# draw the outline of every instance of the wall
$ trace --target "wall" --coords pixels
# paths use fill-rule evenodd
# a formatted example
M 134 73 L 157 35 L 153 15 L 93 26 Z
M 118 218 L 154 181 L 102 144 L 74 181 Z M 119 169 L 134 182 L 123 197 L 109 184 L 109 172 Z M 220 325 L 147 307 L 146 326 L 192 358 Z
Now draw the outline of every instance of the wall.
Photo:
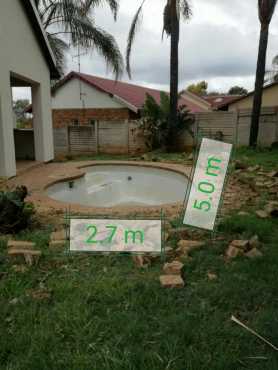
M 10 74 L 11 72 L 25 79 L 26 83 L 33 84 L 38 86 L 36 96 L 43 99 L 44 103 L 40 108 L 41 125 L 36 125 L 35 130 L 35 136 L 37 140 L 36 150 L 37 156 L 40 160 L 47 161 L 53 159 L 52 126 L 50 91 L 50 74 L 49 69 L 36 38 L 32 27 L 19 0 L 6 1 L 1 5 L 0 20 L 0 39 L 1 51 L 0 86 L 0 176 L 12 176 L 16 174 L 13 124 L 12 99 L 10 85 Z
M 145 144 L 145 139 L 136 121 L 120 120 L 116 121 L 99 121 L 90 126 L 71 126 L 54 129 L 54 139 L 55 155 L 70 153 L 76 155 L 82 153 L 89 153 L 126 154 L 133 154 L 146 152 L 147 148 Z
M 278 102 L 278 84 L 276 84 L 268 88 L 265 88 L 263 93 L 262 106 L 265 107 L 270 107 L 277 106 Z M 253 101 L 253 94 L 251 95 L 246 97 L 246 98 L 239 100 L 239 101 L 229 105 L 229 111 L 234 111 L 242 109 L 252 109 Z
M 107 94 L 100 91 L 94 88 L 88 84 L 75 78 L 73 78 L 60 87 L 54 94 L 52 98 L 52 107 L 54 110 L 61 109 L 82 109 L 84 106 L 86 109 L 103 108 L 105 109 L 110 108 L 124 108 L 125 106 L 112 97 Z M 80 87 L 82 94 L 82 100 L 80 100 Z
M 102 109 L 53 109 L 52 113 L 53 119 L 53 125 L 54 129 L 66 127 L 72 125 L 74 120 L 78 119 L 80 125 L 89 125 L 91 120 L 125 120 L 130 118 L 133 114 L 126 108 L 104 108 Z
M 237 112 L 220 112 L 200 113 L 196 114 L 195 129 L 196 133 L 195 137 L 199 136 L 199 138 L 204 137 L 216 138 L 220 130 L 223 134 L 223 141 L 234 143 L 238 145 L 249 145 L 249 139 L 251 123 L 251 109 L 244 109 Z M 260 118 L 260 122 L 258 140 L 258 144 L 262 146 L 272 146 L 270 145 L 278 140 L 278 107 L 271 107 L 269 108 L 263 108 Z

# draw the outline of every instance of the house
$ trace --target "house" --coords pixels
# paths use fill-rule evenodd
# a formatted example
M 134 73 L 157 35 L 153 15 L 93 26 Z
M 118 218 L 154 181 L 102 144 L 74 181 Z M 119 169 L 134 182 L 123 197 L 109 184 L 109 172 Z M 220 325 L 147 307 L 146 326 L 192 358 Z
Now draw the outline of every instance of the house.
M 203 97 L 203 98 L 206 102 L 210 104 L 210 110 L 214 111 L 221 110 L 227 110 L 227 106 L 238 99 L 239 99 L 243 96 L 241 95 L 229 95 L 223 94 L 225 95 L 208 95 Z
M 238 98 L 230 102 L 228 102 L 221 108 L 224 108 L 229 111 L 233 111 L 242 110 L 244 109 L 251 110 L 253 105 L 254 91 L 252 91 L 246 95 L 238 97 Z M 263 90 L 262 103 L 262 108 L 270 107 L 274 107 L 278 106 L 278 82 L 275 82 L 265 86 Z
M 2 2 L 0 12 L 0 37 L 1 49 L 0 72 L 0 176 L 5 177 L 10 177 L 16 175 L 16 146 L 14 136 L 14 116 L 12 108 L 12 96 L 11 87 L 20 86 L 30 86 L 32 91 L 34 140 L 34 154 L 35 160 L 45 162 L 49 161 L 53 159 L 53 143 L 50 88 L 50 78 L 59 78 L 59 74 L 56 67 L 56 62 L 44 31 L 34 4 L 32 0 L 14 0 Z M 20 145 L 24 146 L 21 141 Z
M 82 73 L 71 72 L 56 84 L 52 90 L 52 109 L 54 140 L 55 154 L 69 152 L 73 153 L 88 152 L 117 153 L 117 154 L 143 151 L 147 149 L 143 145 L 144 138 L 139 137 L 134 121 L 141 117 L 141 112 L 148 93 L 159 103 L 161 91 L 124 82 L 107 79 Z M 187 93 L 179 99 L 179 105 L 186 105 L 189 111 L 193 113 L 205 111 L 207 103 Z

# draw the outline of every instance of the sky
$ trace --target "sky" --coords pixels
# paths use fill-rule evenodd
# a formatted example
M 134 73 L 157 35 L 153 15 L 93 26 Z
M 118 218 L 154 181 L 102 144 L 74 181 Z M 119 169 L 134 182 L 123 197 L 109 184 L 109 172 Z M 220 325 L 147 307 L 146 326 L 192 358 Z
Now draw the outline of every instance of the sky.
M 204 80 L 208 82 L 210 91 L 227 92 L 231 86 L 239 85 L 253 91 L 257 56 L 260 25 L 257 12 L 257 0 L 190 0 L 193 11 L 192 20 L 181 23 L 180 47 L 179 88 L 184 90 L 189 84 Z M 166 36 L 162 42 L 163 8 L 167 0 L 146 0 L 141 25 L 135 40 L 131 59 L 132 77 L 130 81 L 125 73 L 121 80 L 169 91 L 169 67 L 170 43 Z M 125 54 L 127 35 L 133 17 L 142 0 L 120 0 L 120 9 L 117 22 L 114 22 L 110 9 L 105 3 L 93 13 L 96 25 L 113 34 L 123 54 Z M 95 51 L 88 51 L 87 55 L 81 56 L 81 72 L 109 78 L 113 78 L 104 61 Z M 267 63 L 267 68 L 271 67 L 271 62 L 274 56 L 278 54 L 278 7 L 271 23 L 270 30 Z M 78 70 L 78 59 L 73 57 L 77 51 L 72 49 L 68 52 L 66 72 L 73 70 Z M 30 92 L 23 88 L 18 88 L 13 91 L 14 99 L 30 97 Z

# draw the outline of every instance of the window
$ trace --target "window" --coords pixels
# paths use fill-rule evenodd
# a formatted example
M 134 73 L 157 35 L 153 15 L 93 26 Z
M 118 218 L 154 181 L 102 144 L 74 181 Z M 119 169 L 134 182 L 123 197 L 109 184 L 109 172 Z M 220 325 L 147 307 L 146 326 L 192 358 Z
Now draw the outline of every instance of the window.
M 93 119 L 89 119 L 89 124 L 90 126 L 94 126 L 96 121 Z
M 78 119 L 74 119 L 72 123 L 74 127 L 75 126 L 79 126 L 79 120 Z

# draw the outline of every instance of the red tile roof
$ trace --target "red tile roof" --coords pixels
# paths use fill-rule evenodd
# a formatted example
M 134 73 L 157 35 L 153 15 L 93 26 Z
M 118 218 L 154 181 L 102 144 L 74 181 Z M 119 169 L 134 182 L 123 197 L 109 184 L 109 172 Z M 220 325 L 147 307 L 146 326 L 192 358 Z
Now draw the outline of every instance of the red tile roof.
M 162 91 L 119 81 L 115 82 L 114 80 L 107 79 L 99 77 L 81 73 L 71 72 L 54 86 L 53 91 L 54 92 L 67 82 L 73 78 L 78 78 L 95 88 L 110 95 L 115 96 L 126 102 L 137 110 L 141 109 L 143 106 L 146 98 L 146 94 L 151 95 L 159 104 L 160 100 L 160 92 Z M 179 105 L 186 105 L 190 112 L 194 113 L 202 111 L 204 110 L 184 97 L 179 100 Z
M 202 98 L 208 102 L 209 102 L 212 108 L 213 109 L 217 109 L 223 106 L 225 106 L 236 100 L 241 97 L 243 97 L 240 95 L 213 95 L 209 96 L 203 96 Z

